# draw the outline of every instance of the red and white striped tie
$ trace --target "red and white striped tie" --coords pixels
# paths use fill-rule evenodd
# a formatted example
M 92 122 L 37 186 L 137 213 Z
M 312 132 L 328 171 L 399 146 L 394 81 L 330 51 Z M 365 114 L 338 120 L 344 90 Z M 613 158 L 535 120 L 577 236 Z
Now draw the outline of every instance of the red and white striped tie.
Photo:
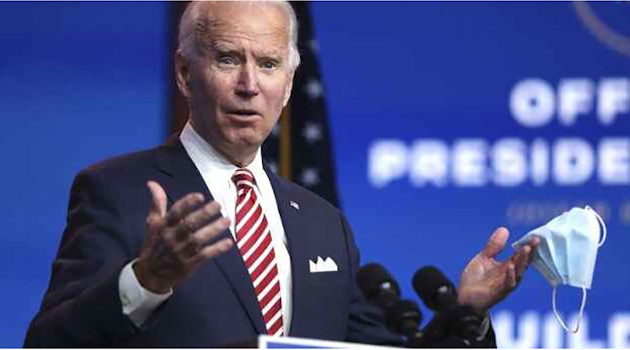
M 236 214 L 236 232 L 237 244 L 248 271 L 256 293 L 268 334 L 276 336 L 283 335 L 283 326 L 282 307 L 279 278 L 269 225 L 265 216 L 254 189 L 255 180 L 251 172 L 246 169 L 238 169 L 232 177 L 237 189 Z

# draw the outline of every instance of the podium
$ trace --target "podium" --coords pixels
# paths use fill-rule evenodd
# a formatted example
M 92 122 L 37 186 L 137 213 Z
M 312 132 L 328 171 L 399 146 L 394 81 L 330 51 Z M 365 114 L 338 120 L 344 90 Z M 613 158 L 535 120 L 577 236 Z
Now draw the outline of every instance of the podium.
M 274 337 L 266 335 L 260 335 L 258 338 L 258 349 L 287 349 L 285 348 L 299 349 L 318 348 L 323 349 L 327 348 L 332 349 L 345 349 L 349 348 L 356 349 L 396 349 L 400 350 L 400 348 L 393 347 L 369 345 L 363 344 L 343 342 L 313 339 L 290 337 Z

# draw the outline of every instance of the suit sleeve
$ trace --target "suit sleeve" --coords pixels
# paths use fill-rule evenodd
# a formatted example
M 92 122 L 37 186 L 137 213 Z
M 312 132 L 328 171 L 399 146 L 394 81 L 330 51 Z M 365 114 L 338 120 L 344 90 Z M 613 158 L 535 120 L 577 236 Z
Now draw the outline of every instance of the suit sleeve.
M 478 348 L 497 348 L 496 340 L 494 331 L 491 322 L 489 314 L 484 322 L 487 320 L 487 327 L 485 330 L 485 335 L 480 339 L 477 342 L 477 343 L 473 345 Z
M 119 295 L 118 280 L 122 267 L 134 257 L 134 246 L 142 242 L 132 242 L 133 235 L 129 234 L 121 215 L 121 208 L 114 199 L 114 194 L 95 172 L 84 171 L 76 177 L 72 186 L 66 226 L 57 255 L 53 263 L 51 279 L 40 309 L 30 325 L 25 340 L 25 347 L 114 347 L 137 331 L 129 318 L 122 313 L 122 307 Z
M 359 253 L 355 244 L 352 231 L 346 219 L 342 216 L 341 218 L 349 254 L 352 289 L 350 304 L 347 336 L 345 340 L 349 342 L 373 344 L 399 346 L 403 345 L 402 338 L 388 330 L 385 326 L 384 318 L 380 309 L 368 302 L 356 283 L 356 275 L 359 268 Z

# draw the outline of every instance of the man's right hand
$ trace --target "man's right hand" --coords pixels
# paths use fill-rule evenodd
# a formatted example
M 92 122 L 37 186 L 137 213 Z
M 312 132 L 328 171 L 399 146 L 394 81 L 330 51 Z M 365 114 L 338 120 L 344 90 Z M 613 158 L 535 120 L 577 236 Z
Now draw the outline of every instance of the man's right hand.
M 209 245 L 205 244 L 230 226 L 230 220 L 220 216 L 220 204 L 214 201 L 202 205 L 205 199 L 201 193 L 190 193 L 179 200 L 167 211 L 167 199 L 165 190 L 156 182 L 150 180 L 147 184 L 152 196 L 152 206 L 147 217 L 147 237 L 138 260 L 133 266 L 134 271 L 138 280 L 143 287 L 156 294 L 165 294 L 194 272 L 205 260 L 212 258 L 228 251 L 233 246 L 233 240 L 229 237 Z

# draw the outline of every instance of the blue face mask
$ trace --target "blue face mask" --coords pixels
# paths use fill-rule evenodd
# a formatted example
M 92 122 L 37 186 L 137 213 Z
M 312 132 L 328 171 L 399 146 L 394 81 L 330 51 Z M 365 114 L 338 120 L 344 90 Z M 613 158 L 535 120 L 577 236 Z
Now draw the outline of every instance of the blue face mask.
M 597 255 L 598 248 L 603 244 L 606 238 L 606 227 L 600 216 L 587 205 L 585 208 L 574 208 L 553 219 L 545 225 L 533 230 L 512 245 L 514 249 L 518 249 L 535 236 L 539 238 L 539 244 L 533 254 L 531 264 L 540 272 L 553 288 L 552 297 L 552 304 L 554 313 L 561 326 L 567 331 L 577 333 L 583 314 L 586 298 L 586 289 L 590 289 Z M 575 329 L 569 329 L 556 310 L 556 287 L 561 284 L 582 288 L 583 294 L 578 320 Z M 600 233 L 600 222 L 602 229 Z

